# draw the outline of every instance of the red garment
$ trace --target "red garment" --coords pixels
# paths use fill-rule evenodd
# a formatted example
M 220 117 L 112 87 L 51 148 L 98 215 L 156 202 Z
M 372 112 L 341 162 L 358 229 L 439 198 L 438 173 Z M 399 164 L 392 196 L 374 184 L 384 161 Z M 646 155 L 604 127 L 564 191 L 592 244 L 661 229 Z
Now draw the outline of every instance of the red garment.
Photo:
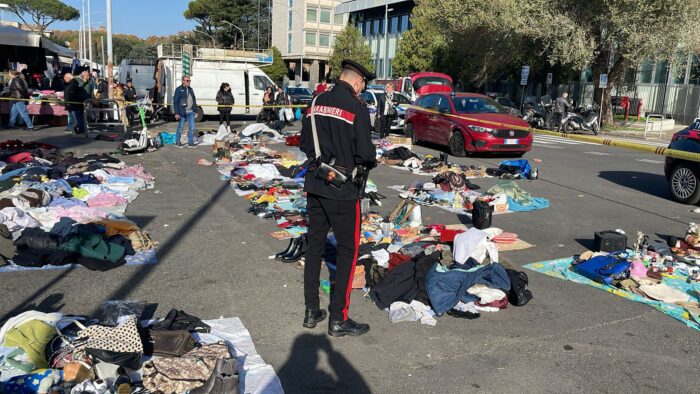
M 289 146 L 299 146 L 300 144 L 300 135 L 294 135 L 286 137 L 285 142 L 286 145 Z
M 412 257 L 408 256 L 398 253 L 392 253 L 390 254 L 388 270 L 390 271 L 396 267 L 402 264 L 411 260 L 412 260 Z
M 33 160 L 33 158 L 30 152 L 21 152 L 12 155 L 6 158 L 6 162 L 9 163 L 24 163 L 29 162 Z
M 507 296 L 500 300 L 497 300 L 487 304 L 483 304 L 479 302 L 476 302 L 476 305 L 484 307 L 493 307 L 501 309 L 506 309 L 508 305 L 508 300 Z
M 248 180 L 252 180 L 256 178 L 255 175 L 251 174 L 247 174 L 243 176 L 243 179 Z
M 326 91 L 327 89 L 327 85 L 324 83 L 322 83 L 317 85 L 314 93 L 317 95 Z
M 446 229 L 441 232 L 441 235 L 439 241 L 440 243 L 453 242 L 455 237 L 459 234 L 464 232 L 464 230 L 452 230 Z

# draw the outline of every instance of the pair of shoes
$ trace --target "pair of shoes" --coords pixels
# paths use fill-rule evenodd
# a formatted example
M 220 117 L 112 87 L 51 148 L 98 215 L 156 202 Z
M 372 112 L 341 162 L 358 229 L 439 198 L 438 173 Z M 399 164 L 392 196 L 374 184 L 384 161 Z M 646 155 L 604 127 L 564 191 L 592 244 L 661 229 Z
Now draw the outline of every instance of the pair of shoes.
M 290 244 L 286 250 L 277 254 L 276 259 L 285 263 L 292 263 L 298 261 L 304 255 L 306 251 L 308 246 L 308 242 L 306 234 L 305 234 L 300 237 L 294 239 L 290 241 Z
M 480 314 L 467 311 L 460 311 L 455 309 L 451 309 L 446 313 L 449 315 L 453 317 L 469 319 L 469 320 L 476 319 L 480 317 Z
M 177 148 L 182 148 L 185 146 L 181 143 L 177 143 L 173 145 Z
M 190 144 L 188 144 L 187 147 L 190 148 L 196 148 L 198 145 L 194 143 Z
M 305 315 L 303 323 L 303 327 L 311 329 L 315 328 L 317 324 L 323 321 L 327 316 L 327 312 L 322 309 L 308 309 L 308 307 L 305 311 Z
M 335 337 L 342 337 L 347 335 L 354 336 L 359 336 L 364 334 L 368 332 L 370 328 L 368 324 L 358 323 L 349 318 L 344 321 L 336 321 L 330 320 L 329 322 L 328 335 Z
M 239 382 L 239 377 L 236 366 L 236 361 L 233 357 L 228 359 L 218 359 L 210 377 L 204 385 L 196 388 L 189 391 L 190 394 L 229 394 L 240 393 Z

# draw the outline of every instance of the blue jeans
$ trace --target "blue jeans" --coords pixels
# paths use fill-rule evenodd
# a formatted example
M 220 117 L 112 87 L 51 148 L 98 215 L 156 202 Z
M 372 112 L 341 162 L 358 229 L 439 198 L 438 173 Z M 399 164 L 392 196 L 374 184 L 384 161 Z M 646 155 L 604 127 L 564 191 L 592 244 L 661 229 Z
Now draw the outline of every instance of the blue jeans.
M 19 102 L 14 102 L 11 108 L 11 112 L 9 121 L 8 126 L 12 128 L 15 126 L 16 118 L 20 115 L 25 124 L 27 128 L 32 129 L 33 127 L 32 121 L 27 111 L 26 107 L 26 103 L 23 101 L 17 101 Z
M 84 116 L 84 112 L 81 110 L 77 111 L 70 111 L 70 114 L 72 114 L 73 118 L 77 124 L 78 129 L 78 133 L 85 133 L 86 130 L 85 125 Z
M 180 116 L 179 122 L 176 131 L 176 144 L 180 145 L 181 137 L 181 133 L 184 126 L 185 122 L 188 122 L 189 129 L 188 130 L 188 144 L 193 145 L 194 143 L 195 119 L 195 112 L 190 112 L 185 116 Z
M 77 125 L 77 121 L 74 115 L 73 111 L 69 111 L 68 114 L 66 130 L 71 131 L 71 132 L 75 129 Z

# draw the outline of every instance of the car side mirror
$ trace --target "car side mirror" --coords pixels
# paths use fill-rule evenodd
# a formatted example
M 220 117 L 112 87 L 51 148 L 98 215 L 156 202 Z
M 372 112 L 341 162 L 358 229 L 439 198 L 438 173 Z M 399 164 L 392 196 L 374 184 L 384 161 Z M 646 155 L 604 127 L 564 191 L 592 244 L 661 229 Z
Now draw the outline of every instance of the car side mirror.
M 438 111 L 442 114 L 449 114 L 451 109 L 442 107 L 441 109 L 440 107 Z

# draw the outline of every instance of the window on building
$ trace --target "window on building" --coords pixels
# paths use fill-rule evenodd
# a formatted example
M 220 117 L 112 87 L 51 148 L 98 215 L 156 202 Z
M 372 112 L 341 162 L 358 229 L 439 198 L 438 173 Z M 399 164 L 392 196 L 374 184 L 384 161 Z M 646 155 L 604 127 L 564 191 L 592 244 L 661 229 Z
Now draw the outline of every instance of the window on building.
M 289 7 L 292 8 L 293 6 L 293 0 L 289 0 Z
M 693 55 L 692 58 L 691 68 L 690 69 L 689 84 L 698 85 L 700 85 L 700 61 L 697 55 Z
M 393 73 L 392 68 L 392 63 L 393 59 L 388 59 L 387 62 L 387 74 L 386 78 L 389 79 L 390 79 Z
M 653 67 L 653 63 L 650 61 L 645 61 L 641 63 L 640 70 L 640 83 L 645 84 L 647 84 L 652 83 Z
M 389 33 L 392 34 L 397 34 L 398 32 L 399 17 L 398 16 L 394 16 L 390 18 L 389 23 Z
M 383 75 L 383 60 L 385 59 L 378 59 L 378 61 L 376 71 L 381 75 Z M 386 76 L 382 76 L 385 78 L 386 78 Z
M 383 18 L 378 20 L 379 22 L 378 34 L 383 35 L 384 33 L 384 22 L 385 20 Z
M 316 22 L 318 18 L 317 19 L 318 9 L 314 8 L 307 8 L 306 20 L 309 22 Z
M 370 31 L 371 21 L 365 21 L 364 23 L 363 36 L 366 37 L 370 36 Z
M 287 51 L 288 54 L 292 52 L 292 33 L 288 33 Z
M 376 35 L 379 34 L 379 20 L 376 19 L 372 21 L 371 33 L 372 35 Z
M 408 30 L 409 28 L 409 15 L 402 15 L 401 17 L 400 15 L 399 32 L 404 32 Z
M 336 25 L 342 25 L 343 23 L 343 14 L 335 14 L 334 17 L 334 22 L 332 22 Z
M 315 46 L 316 44 L 316 33 L 314 32 L 306 32 L 305 41 L 306 45 L 311 46 Z
M 321 9 L 320 12 L 320 23 L 330 23 L 331 19 L 331 13 L 330 9 Z
M 330 38 L 329 34 L 320 33 L 319 36 L 319 46 L 322 47 L 329 47 L 329 44 Z
M 655 83 L 660 84 L 665 84 L 667 80 L 669 68 L 669 64 L 668 61 L 661 61 L 663 62 L 658 62 L 656 66 Z
M 292 30 L 293 28 L 293 11 L 291 10 L 289 10 L 288 17 L 288 30 Z

